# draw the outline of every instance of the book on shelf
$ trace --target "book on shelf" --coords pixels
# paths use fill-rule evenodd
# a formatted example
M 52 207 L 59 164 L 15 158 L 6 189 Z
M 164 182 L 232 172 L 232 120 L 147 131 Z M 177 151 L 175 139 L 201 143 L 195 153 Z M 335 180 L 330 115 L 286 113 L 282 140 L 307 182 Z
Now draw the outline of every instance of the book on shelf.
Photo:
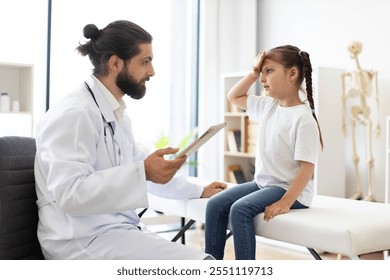
M 245 177 L 240 165 L 231 165 L 229 166 L 228 167 L 228 181 L 232 183 L 238 184 L 245 183 L 246 181 Z
M 233 130 L 234 137 L 237 147 L 238 152 L 241 152 L 242 151 L 241 146 L 241 130 Z
M 246 142 L 246 146 L 245 148 L 246 152 L 251 154 L 255 154 L 256 150 L 257 133 L 258 127 L 258 123 L 254 121 L 247 119 L 246 120 L 246 129 L 247 133 Z
M 241 132 L 242 131 L 238 130 L 231 129 L 227 131 L 227 142 L 229 151 L 234 152 L 239 152 L 241 149 Z

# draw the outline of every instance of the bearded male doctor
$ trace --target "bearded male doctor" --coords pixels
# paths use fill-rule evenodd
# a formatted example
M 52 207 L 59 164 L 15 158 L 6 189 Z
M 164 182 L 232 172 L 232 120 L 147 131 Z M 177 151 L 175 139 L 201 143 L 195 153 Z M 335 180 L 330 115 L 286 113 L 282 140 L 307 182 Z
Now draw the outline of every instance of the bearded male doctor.
M 153 233 L 142 231 L 136 209 L 148 206 L 148 192 L 167 198 L 186 199 L 212 196 L 226 188 L 226 183 L 214 182 L 205 187 L 194 184 L 175 174 L 185 161 L 186 157 L 170 160 L 165 160 L 164 155 L 177 153 L 177 148 L 160 149 L 148 156 L 137 146 L 132 133 L 131 121 L 125 111 L 125 104 L 122 99 L 126 94 L 135 99 L 141 99 L 145 93 L 145 82 L 154 75 L 152 60 L 153 56 L 151 35 L 139 26 L 130 21 L 114 21 L 100 31 L 93 23 L 85 26 L 83 32 L 88 41 L 76 47 L 81 55 L 88 56 L 94 67 L 92 75 L 74 91 L 46 113 L 38 125 L 36 137 L 37 151 L 35 163 L 36 190 L 38 198 L 37 203 L 39 210 L 38 236 L 45 259 L 206 259 L 210 257 L 201 250 L 165 240 Z

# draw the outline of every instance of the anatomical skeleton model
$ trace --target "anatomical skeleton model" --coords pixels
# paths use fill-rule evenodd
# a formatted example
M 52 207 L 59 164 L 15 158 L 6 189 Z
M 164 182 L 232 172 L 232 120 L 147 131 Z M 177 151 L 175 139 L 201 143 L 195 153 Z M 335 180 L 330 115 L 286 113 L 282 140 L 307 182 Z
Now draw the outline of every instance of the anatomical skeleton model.
M 357 199 L 362 199 L 370 201 L 376 201 L 374 193 L 374 160 L 372 152 L 372 129 L 371 110 L 367 103 L 368 99 L 372 97 L 372 89 L 374 88 L 375 99 L 378 113 L 379 116 L 379 99 L 378 94 L 377 71 L 368 71 L 361 68 L 359 63 L 358 56 L 362 49 L 362 43 L 356 41 L 351 43 L 348 47 L 351 59 L 354 59 L 356 63 L 356 70 L 351 72 L 346 72 L 342 74 L 343 94 L 342 98 L 343 108 L 342 130 L 345 136 L 346 134 L 346 113 L 347 99 L 354 99 L 355 103 L 357 100 L 359 104 L 351 106 L 350 110 L 351 118 L 351 130 L 352 136 L 353 158 L 356 182 L 356 187 L 355 194 L 350 198 Z M 361 180 L 359 172 L 359 157 L 356 145 L 356 126 L 363 126 L 367 134 L 368 186 L 368 193 L 365 197 L 363 194 Z M 376 137 L 379 137 L 380 133 L 379 118 L 376 128 Z

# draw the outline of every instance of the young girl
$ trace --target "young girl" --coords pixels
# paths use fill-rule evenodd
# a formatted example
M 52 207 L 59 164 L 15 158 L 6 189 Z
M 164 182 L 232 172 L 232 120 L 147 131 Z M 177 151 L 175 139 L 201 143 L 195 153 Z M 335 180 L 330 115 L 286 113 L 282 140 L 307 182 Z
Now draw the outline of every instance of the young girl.
M 230 102 L 247 111 L 249 118 L 259 123 L 256 157 L 256 168 L 253 182 L 244 183 L 224 191 L 210 199 L 207 206 L 205 231 L 206 237 L 206 252 L 212 255 L 217 259 L 223 259 L 226 240 L 226 230 L 230 219 L 234 240 L 235 259 L 255 259 L 256 255 L 255 231 L 253 221 L 255 216 L 264 212 L 264 220 L 268 221 L 278 215 L 286 213 L 291 209 L 309 208 L 313 197 L 313 184 L 312 177 L 322 139 L 314 108 L 312 91 L 311 65 L 308 52 L 300 51 L 297 47 L 288 45 L 274 48 L 267 52 L 261 52 L 258 56 L 251 72 L 237 83 L 229 92 L 227 96 Z M 260 81 L 266 92 L 266 96 L 260 96 L 248 95 L 248 89 L 260 76 Z M 310 107 L 300 99 L 299 91 L 305 78 L 307 99 Z

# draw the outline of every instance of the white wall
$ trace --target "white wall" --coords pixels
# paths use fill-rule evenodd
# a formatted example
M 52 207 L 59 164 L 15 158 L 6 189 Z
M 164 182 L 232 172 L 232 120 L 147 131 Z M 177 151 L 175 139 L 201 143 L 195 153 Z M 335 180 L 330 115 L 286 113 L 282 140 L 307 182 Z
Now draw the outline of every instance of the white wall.
M 360 56 L 360 63 L 363 69 L 372 69 L 378 71 L 380 108 L 380 123 L 382 130 L 381 137 L 373 142 L 373 151 L 375 160 L 376 194 L 378 200 L 384 201 L 384 193 L 385 137 L 385 116 L 390 114 L 390 67 L 390 56 L 389 52 L 390 38 L 388 30 L 390 23 L 389 13 L 390 9 L 390 2 L 385 0 L 345 0 L 341 1 L 331 0 L 297 0 L 293 1 L 279 0 L 259 0 L 260 23 L 259 28 L 259 45 L 262 50 L 285 44 L 293 44 L 310 53 L 313 66 L 324 66 L 344 69 L 348 71 L 354 70 L 355 64 L 349 57 L 347 46 L 351 41 L 358 40 L 363 43 L 363 50 Z M 352 162 L 351 140 L 349 135 L 345 143 L 346 147 L 347 173 L 347 197 L 354 192 L 354 174 Z M 364 180 L 367 176 L 364 166 L 366 160 L 364 131 L 358 131 L 358 137 L 361 160 L 361 175 Z M 334 106 L 341 106 L 341 99 L 334 99 Z M 367 184 L 365 180 L 364 185 L 364 191 L 367 192 Z M 334 154 L 334 161 L 338 160 L 339 155 Z M 375 117 L 375 106 L 372 107 L 374 119 Z M 326 122 L 326 119 L 321 119 L 320 122 Z M 333 129 L 341 129 L 341 123 L 339 127 Z
M 0 63 L 12 63 L 33 65 L 33 118 L 36 119 L 45 112 L 46 88 L 46 45 L 47 39 L 47 0 L 34 1 L 28 0 L 13 0 L 11 1 L 0 1 L 0 32 L 1 36 L 0 51 Z

